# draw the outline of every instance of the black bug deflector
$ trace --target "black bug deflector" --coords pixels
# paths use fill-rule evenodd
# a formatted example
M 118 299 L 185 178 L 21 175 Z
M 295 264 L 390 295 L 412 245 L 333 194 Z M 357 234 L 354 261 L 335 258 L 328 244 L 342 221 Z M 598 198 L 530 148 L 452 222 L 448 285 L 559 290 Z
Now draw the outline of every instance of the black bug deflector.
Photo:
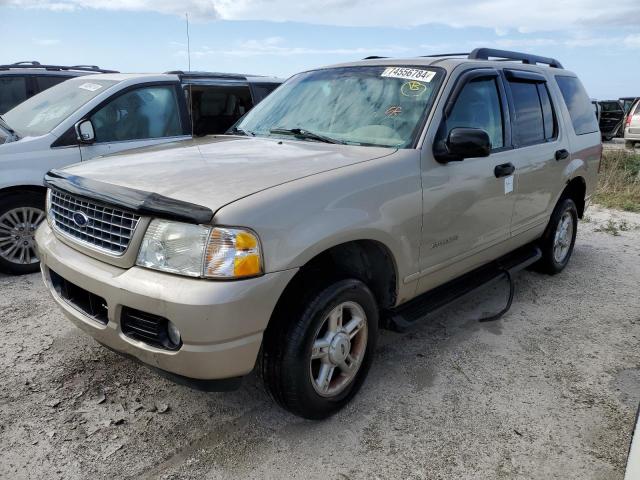
M 98 181 L 83 177 L 69 174 L 58 170 L 51 170 L 44 177 L 45 185 L 65 192 L 121 207 L 142 215 L 152 216 L 198 224 L 205 223 L 210 223 L 213 217 L 213 211 L 207 207 L 177 200 L 155 193 L 120 186 Z

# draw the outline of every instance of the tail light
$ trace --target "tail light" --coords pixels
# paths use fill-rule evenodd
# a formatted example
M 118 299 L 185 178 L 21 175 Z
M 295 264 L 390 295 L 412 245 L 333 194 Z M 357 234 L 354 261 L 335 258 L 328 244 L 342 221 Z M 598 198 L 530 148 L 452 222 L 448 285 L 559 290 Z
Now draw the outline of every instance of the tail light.
M 627 127 L 631 125 L 632 115 L 633 114 L 629 113 L 626 118 L 626 122 L 625 122 Z

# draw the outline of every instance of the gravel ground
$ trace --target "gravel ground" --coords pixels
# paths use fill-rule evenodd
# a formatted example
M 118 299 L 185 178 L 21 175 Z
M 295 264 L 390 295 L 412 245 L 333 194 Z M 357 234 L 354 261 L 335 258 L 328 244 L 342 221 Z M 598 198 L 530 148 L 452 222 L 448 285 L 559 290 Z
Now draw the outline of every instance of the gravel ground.
M 67 322 L 45 290 L 39 275 L 16 277 L 0 276 L 0 325 L 6 337 L 0 347 L 0 478 L 235 478 L 374 479 L 378 478 L 481 479 L 495 478 L 622 479 L 640 388 L 640 215 L 592 208 L 582 224 L 573 259 L 563 274 L 552 278 L 528 271 L 517 276 L 516 296 L 511 311 L 498 322 L 477 323 L 482 312 L 499 309 L 507 294 L 503 285 L 480 292 L 450 307 L 409 334 L 383 333 L 372 371 L 359 396 L 344 410 L 325 422 L 304 421 L 281 410 L 269 400 L 253 374 L 236 393 L 206 394 L 175 385 L 103 348 Z

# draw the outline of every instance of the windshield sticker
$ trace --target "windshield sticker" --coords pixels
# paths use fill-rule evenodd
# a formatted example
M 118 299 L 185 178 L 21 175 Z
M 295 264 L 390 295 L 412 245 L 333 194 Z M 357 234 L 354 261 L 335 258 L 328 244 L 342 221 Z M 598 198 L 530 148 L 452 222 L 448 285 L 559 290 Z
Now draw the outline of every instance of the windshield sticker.
M 420 97 L 427 89 L 426 85 L 417 81 L 408 81 L 401 86 L 401 94 L 408 97 Z
M 415 80 L 429 82 L 436 76 L 436 72 L 428 70 L 412 68 L 400 67 L 387 67 L 381 75 L 382 77 L 397 78 L 409 80 Z
M 90 91 L 90 92 L 94 92 L 102 88 L 102 85 L 97 84 L 93 83 L 82 83 L 78 88 Z
M 395 117 L 399 116 L 402 112 L 402 107 L 398 106 L 391 106 L 385 111 L 385 115 L 389 117 Z

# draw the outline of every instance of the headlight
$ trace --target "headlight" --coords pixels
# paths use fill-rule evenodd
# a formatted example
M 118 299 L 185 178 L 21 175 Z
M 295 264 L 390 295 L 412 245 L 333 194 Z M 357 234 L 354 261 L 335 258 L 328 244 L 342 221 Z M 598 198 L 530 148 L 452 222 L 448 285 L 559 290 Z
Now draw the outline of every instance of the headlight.
M 137 259 L 137 265 L 167 272 L 196 277 L 229 279 L 253 276 L 263 273 L 260 246 L 256 234 L 246 229 L 234 228 L 210 227 L 163 220 L 152 220 L 146 232 Z

